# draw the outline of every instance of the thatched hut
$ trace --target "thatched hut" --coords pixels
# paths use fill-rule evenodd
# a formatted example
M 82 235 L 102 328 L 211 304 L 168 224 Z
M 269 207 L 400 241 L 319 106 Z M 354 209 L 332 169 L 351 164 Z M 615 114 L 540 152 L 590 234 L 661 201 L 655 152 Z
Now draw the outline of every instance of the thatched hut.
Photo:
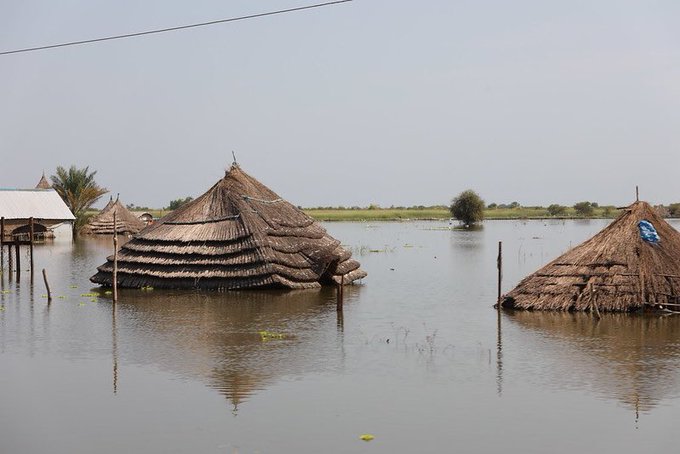
M 35 187 L 37 189 L 51 189 L 52 187 L 51 185 L 45 176 L 44 171 L 41 178 Z
M 349 252 L 340 246 L 340 242 L 328 235 L 325 229 L 299 209 L 282 199 L 278 195 L 244 172 L 235 163 L 218 182 L 203 195 L 179 208 L 148 227 L 120 249 L 118 256 L 118 285 L 122 287 L 191 288 L 224 290 L 255 287 L 316 288 L 323 284 L 349 283 L 366 276 Z M 107 262 L 98 268 L 98 273 L 90 278 L 93 283 L 112 286 L 113 257 L 109 257 Z
M 648 203 L 639 201 L 624 209 L 617 219 L 590 239 L 572 249 L 521 281 L 517 287 L 503 297 L 501 304 L 504 308 L 535 310 L 579 311 L 630 311 L 652 308 L 680 310 L 680 233 L 667 223 Z
M 112 235 L 114 231 L 114 212 L 116 217 L 115 231 L 119 234 L 135 234 L 141 231 L 146 225 L 138 217 L 133 214 L 120 202 L 118 198 L 114 201 L 112 197 L 105 207 L 96 215 L 81 229 L 81 233 L 88 234 L 105 234 Z

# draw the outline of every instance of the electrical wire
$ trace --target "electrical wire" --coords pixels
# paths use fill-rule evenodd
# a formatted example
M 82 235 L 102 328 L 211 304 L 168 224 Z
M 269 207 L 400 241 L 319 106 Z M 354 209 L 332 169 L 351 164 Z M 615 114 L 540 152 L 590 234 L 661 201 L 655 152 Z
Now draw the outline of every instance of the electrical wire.
M 75 41 L 49 45 L 5 51 L 0 52 L 0 55 L 5 55 L 30 52 L 63 47 L 106 41 L 135 37 L 168 32 L 232 22 L 257 18 L 288 13 L 329 6 L 350 2 L 354 0 L 338 0 L 329 2 L 310 5 L 286 9 L 255 14 L 186 25 L 172 27 L 125 34 L 85 40 Z

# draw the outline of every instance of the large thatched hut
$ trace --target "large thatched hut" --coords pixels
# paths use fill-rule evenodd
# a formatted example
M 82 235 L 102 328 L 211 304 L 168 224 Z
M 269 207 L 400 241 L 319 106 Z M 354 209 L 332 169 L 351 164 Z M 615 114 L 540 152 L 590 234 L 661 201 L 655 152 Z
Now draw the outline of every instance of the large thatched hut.
M 115 231 L 119 234 L 135 234 L 141 231 L 145 226 L 144 222 L 128 210 L 117 198 L 114 202 L 112 198 L 103 209 L 96 215 L 81 229 L 81 233 L 88 234 L 106 234 L 111 235 L 114 231 L 114 213 L 115 215 Z
M 122 247 L 118 255 L 117 284 L 122 287 L 191 288 L 224 290 L 255 287 L 316 288 L 323 284 L 350 283 L 366 275 L 348 251 L 341 247 L 340 242 L 328 235 L 324 228 L 300 210 L 247 174 L 234 164 L 218 182 L 203 195 L 179 208 L 150 226 Z M 108 286 L 112 284 L 113 262 L 111 257 L 98 269 L 98 273 L 91 278 L 92 282 Z
M 517 287 L 503 297 L 501 304 L 504 308 L 535 310 L 581 311 L 595 310 L 604 311 L 632 311 L 647 308 L 680 309 L 680 289 L 680 233 L 667 223 L 648 203 L 639 201 L 624 209 L 617 219 L 590 239 L 572 249 L 521 281 Z

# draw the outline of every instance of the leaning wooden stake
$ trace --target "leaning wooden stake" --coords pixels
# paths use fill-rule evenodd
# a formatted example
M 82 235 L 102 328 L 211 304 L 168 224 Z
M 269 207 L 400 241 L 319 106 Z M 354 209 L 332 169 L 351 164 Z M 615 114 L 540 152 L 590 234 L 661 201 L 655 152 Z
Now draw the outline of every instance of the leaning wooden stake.
M 497 259 L 498 277 L 497 300 L 497 309 L 500 310 L 501 308 L 501 299 L 502 295 L 501 291 L 502 277 L 502 241 L 499 241 L 498 246 L 498 255 Z
M 114 210 L 113 221 L 114 226 L 113 233 L 113 244 L 114 250 L 113 271 L 112 276 L 113 298 L 113 303 L 117 303 L 118 299 L 117 288 L 117 261 L 118 255 L 117 251 L 118 247 L 117 230 L 117 222 L 116 213 Z
M 52 300 L 51 293 L 47 277 L 46 271 L 43 267 L 42 272 L 44 281 L 47 292 L 48 301 L 48 305 Z

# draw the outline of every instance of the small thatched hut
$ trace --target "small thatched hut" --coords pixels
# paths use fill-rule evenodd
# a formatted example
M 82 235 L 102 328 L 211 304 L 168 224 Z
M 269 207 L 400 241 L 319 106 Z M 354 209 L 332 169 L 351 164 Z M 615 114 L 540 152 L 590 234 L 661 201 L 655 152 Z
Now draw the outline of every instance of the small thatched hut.
M 367 275 L 351 257 L 351 253 L 342 248 L 339 241 L 328 235 L 324 228 L 300 210 L 247 174 L 234 164 L 218 182 L 203 195 L 179 208 L 150 226 L 122 247 L 119 252 L 117 282 L 120 287 L 192 288 L 224 290 L 255 287 L 316 288 L 323 284 L 350 283 Z M 112 286 L 112 256 L 98 269 L 98 273 L 90 278 L 93 283 Z
M 644 202 L 637 202 L 624 209 L 617 219 L 593 237 L 572 249 L 521 281 L 517 287 L 503 297 L 501 304 L 504 308 L 535 310 L 583 311 L 596 309 L 600 311 L 632 311 L 650 307 L 680 309 L 676 304 L 680 303 L 680 233 L 659 216 L 654 208 Z M 646 220 L 653 226 L 651 238 L 647 226 Z
M 35 188 L 38 189 L 51 189 L 52 187 L 48 180 L 46 178 L 44 172 L 43 173 L 41 179 L 40 179 Z
M 114 201 L 112 197 L 105 207 L 96 215 L 81 229 L 81 233 L 88 234 L 107 234 L 112 235 L 114 231 L 114 212 L 116 216 L 116 225 L 115 229 L 118 234 L 135 234 L 141 231 L 145 226 L 144 222 L 132 213 L 120 202 L 118 198 Z

